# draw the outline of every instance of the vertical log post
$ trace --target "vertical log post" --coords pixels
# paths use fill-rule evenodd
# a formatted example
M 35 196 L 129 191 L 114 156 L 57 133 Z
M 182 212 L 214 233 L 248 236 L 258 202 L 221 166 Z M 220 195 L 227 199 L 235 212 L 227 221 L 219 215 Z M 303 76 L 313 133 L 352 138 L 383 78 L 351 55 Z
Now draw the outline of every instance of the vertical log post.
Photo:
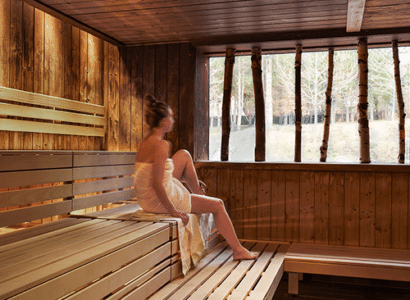
M 358 109 L 359 119 L 358 121 L 359 125 L 360 147 L 360 163 L 370 163 L 370 153 L 369 136 L 368 113 L 368 53 L 367 38 L 360 38 L 358 44 L 358 53 L 359 75 L 359 100 Z
M 231 98 L 232 86 L 233 68 L 235 60 L 235 49 L 227 49 L 226 53 L 225 62 L 224 83 L 224 87 L 222 109 L 222 130 L 221 153 L 221 161 L 229 161 L 229 148 L 230 128 L 231 130 L 230 122 Z
M 256 133 L 255 156 L 255 161 L 265 161 L 265 144 L 266 140 L 265 129 L 265 107 L 263 89 L 262 79 L 261 60 L 261 49 L 256 47 L 252 49 L 252 55 L 251 59 L 252 63 L 252 70 L 254 90 L 255 102 L 255 129 Z
M 404 163 L 405 159 L 405 117 L 403 97 L 401 85 L 400 70 L 400 65 L 398 49 L 398 43 L 396 39 L 392 43 L 393 52 L 394 66 L 394 74 L 396 90 L 397 100 L 399 112 L 399 148 L 398 163 Z
M 326 108 L 325 115 L 324 134 L 321 148 L 320 149 L 321 158 L 320 156 L 320 162 L 326 162 L 327 156 L 328 145 L 330 128 L 331 114 L 332 96 L 331 98 L 332 91 L 333 79 L 334 57 L 334 49 L 329 47 L 328 54 L 328 81 L 326 93 L 325 92 L 326 98 Z
M 302 125 L 301 121 L 302 117 L 301 100 L 301 69 L 302 49 L 302 45 L 297 45 L 296 49 L 295 66 L 295 151 L 294 162 L 301 162 L 301 139 Z

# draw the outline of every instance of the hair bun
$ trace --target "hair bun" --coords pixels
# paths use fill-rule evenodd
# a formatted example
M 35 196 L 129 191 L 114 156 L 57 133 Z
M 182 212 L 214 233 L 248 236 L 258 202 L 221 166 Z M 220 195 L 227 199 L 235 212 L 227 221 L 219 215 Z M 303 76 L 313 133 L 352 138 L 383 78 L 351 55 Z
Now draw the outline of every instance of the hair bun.
M 147 107 L 151 109 L 156 106 L 157 102 L 158 102 L 155 98 L 155 97 L 151 95 L 147 95 L 145 98 L 146 103 Z

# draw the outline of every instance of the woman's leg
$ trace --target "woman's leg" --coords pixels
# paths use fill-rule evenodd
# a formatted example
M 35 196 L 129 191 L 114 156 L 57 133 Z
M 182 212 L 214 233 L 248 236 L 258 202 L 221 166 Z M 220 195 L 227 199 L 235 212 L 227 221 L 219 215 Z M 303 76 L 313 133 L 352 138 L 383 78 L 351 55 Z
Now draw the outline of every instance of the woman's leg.
M 201 188 L 193 162 L 192 158 L 189 152 L 185 150 L 178 150 L 172 157 L 174 164 L 174 168 L 173 177 L 181 181 L 186 183 L 188 187 L 193 194 L 203 195 L 204 193 Z
M 191 195 L 191 213 L 212 213 L 214 217 L 216 225 L 219 231 L 233 250 L 233 259 L 253 259 L 257 257 L 257 254 L 250 252 L 240 244 L 229 216 L 226 211 L 223 201 L 220 199 L 206 196 L 202 195 Z

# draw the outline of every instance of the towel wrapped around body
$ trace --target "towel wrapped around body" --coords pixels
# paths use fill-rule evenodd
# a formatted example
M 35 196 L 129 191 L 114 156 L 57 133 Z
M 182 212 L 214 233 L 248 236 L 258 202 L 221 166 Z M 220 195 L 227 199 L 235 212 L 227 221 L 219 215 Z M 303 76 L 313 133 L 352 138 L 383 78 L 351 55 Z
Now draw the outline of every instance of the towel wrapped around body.
M 136 194 L 136 198 L 141 207 L 145 212 L 156 213 L 169 213 L 158 198 L 153 186 L 153 163 L 144 163 L 138 162 L 135 164 L 134 185 Z M 167 158 L 165 165 L 165 169 L 163 183 L 166 192 L 169 199 L 177 210 L 189 213 L 191 212 L 191 197 L 190 193 L 179 180 L 173 177 L 174 166 L 172 158 Z
M 136 198 L 142 209 L 137 210 L 131 217 L 135 219 L 153 221 L 164 221 L 168 219 L 175 219 L 178 223 L 178 235 L 181 257 L 183 274 L 186 275 L 192 264 L 196 265 L 204 253 L 205 249 L 205 244 L 210 234 L 212 226 L 212 214 L 205 214 L 199 215 L 191 214 L 191 194 L 183 185 L 179 180 L 173 177 L 174 165 L 172 159 L 168 158 L 166 161 L 163 182 L 165 190 L 169 199 L 177 210 L 185 212 L 189 214 L 189 222 L 185 227 L 180 219 L 171 217 L 166 209 L 157 196 L 156 192 L 153 187 L 153 164 L 137 162 L 135 165 L 134 186 L 136 193 Z

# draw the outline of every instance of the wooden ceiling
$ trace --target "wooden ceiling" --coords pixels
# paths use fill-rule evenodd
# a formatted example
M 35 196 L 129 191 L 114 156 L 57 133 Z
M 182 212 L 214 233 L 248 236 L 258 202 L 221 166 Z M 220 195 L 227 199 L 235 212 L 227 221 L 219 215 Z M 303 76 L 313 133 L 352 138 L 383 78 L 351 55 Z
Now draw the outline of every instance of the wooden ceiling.
M 352 46 L 357 44 L 358 37 L 367 36 L 370 44 L 390 43 L 392 39 L 397 39 L 401 42 L 410 42 L 410 0 L 259 0 L 85 0 L 23 0 L 56 16 L 75 23 L 81 28 L 119 45 L 131 46 L 138 45 L 184 42 L 190 42 L 207 53 L 224 52 L 227 47 L 233 47 L 240 51 L 247 51 L 254 46 L 258 46 L 267 51 L 293 49 L 297 43 L 303 44 L 303 49 L 333 46 Z

